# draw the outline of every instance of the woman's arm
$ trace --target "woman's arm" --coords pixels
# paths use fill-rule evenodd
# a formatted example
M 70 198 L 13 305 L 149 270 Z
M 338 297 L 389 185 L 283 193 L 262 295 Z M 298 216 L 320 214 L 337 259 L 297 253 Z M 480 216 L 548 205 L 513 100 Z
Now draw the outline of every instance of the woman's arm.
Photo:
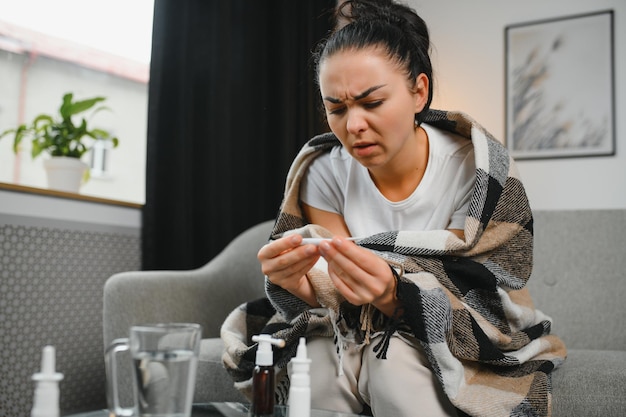
M 335 235 L 346 237 L 350 237 L 351 235 L 345 222 L 343 217 L 339 214 L 318 209 L 310 206 L 304 203 L 301 203 L 302 210 L 310 223 L 322 226 Z

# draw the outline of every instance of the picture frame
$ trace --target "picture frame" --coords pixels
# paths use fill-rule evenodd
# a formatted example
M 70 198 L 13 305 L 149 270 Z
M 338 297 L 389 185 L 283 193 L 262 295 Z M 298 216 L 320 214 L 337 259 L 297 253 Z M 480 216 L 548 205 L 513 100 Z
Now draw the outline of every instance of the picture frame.
M 532 159 L 570 157 L 607 156 L 615 154 L 614 38 L 613 9 L 591 13 L 508 25 L 505 29 L 506 107 L 506 145 L 511 155 L 516 159 Z

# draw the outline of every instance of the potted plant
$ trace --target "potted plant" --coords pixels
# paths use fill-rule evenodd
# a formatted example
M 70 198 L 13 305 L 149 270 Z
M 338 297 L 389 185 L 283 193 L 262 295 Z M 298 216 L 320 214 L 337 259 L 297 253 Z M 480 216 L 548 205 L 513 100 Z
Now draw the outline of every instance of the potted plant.
M 9 134 L 14 133 L 13 151 L 17 153 L 24 138 L 30 138 L 32 143 L 31 158 L 36 158 L 44 152 L 49 154 L 50 158 L 43 162 L 47 172 L 49 188 L 72 192 L 78 192 L 83 178 L 88 172 L 88 165 L 81 161 L 81 157 L 92 148 L 95 141 L 102 140 L 111 141 L 113 147 L 118 147 L 118 138 L 114 137 L 106 130 L 96 128 L 88 129 L 86 118 L 82 118 L 79 124 L 75 124 L 72 117 L 91 109 L 97 104 L 104 101 L 105 97 L 94 97 L 74 102 L 72 93 L 66 93 L 63 98 L 57 119 L 47 114 L 41 114 L 35 117 L 30 124 L 23 124 L 14 129 L 9 129 L 0 134 L 0 139 Z M 92 111 L 91 116 L 107 107 L 99 106 Z

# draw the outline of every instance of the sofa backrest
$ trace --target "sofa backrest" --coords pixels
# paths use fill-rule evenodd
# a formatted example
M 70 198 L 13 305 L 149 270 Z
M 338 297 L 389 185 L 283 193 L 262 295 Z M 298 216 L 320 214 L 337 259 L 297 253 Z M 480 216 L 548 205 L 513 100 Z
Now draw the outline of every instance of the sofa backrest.
M 242 303 L 260 298 L 265 296 L 265 281 L 257 255 L 260 248 L 268 242 L 274 221 L 268 220 L 250 227 L 234 238 L 219 254 L 203 267 L 198 270 L 199 274 L 212 275 L 211 284 L 213 291 L 220 294 L 220 303 L 208 304 L 204 307 L 204 313 L 208 321 L 202 324 L 205 337 L 215 337 L 219 335 L 221 325 L 226 316 Z
M 626 210 L 574 210 L 568 211 L 535 211 L 534 216 L 534 267 L 528 287 L 537 308 L 553 319 L 553 332 L 561 337 L 568 348 L 620 350 L 626 349 L 626 327 L 623 321 L 626 315 Z

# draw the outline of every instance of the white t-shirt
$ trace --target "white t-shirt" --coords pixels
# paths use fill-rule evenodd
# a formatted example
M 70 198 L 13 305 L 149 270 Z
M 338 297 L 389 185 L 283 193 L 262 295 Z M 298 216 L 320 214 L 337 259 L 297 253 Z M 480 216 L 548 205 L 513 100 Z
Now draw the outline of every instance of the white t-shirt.
M 401 201 L 393 202 L 384 197 L 377 188 L 369 175 L 368 170 L 351 157 L 343 147 L 335 147 L 328 153 L 321 155 L 312 162 L 301 184 L 300 197 L 303 202 L 318 209 L 342 215 L 352 236 L 360 237 L 382 232 L 402 230 L 429 230 L 464 229 L 465 218 L 476 176 L 473 145 L 468 139 L 453 133 L 422 124 L 428 136 L 429 144 L 429 155 L 426 170 L 420 184 L 409 197 Z

